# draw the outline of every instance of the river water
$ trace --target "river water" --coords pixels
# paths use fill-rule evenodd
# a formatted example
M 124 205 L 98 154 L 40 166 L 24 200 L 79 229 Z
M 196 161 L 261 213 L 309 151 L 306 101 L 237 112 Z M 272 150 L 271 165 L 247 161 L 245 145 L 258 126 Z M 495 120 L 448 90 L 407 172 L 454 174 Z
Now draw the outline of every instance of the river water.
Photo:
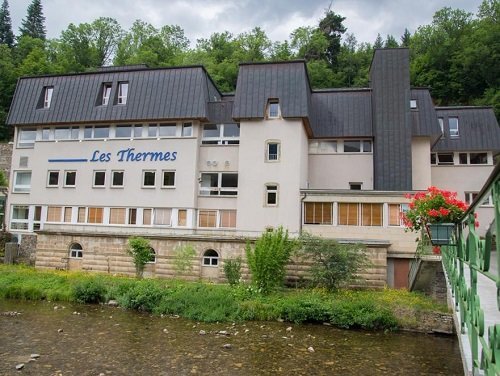
M 270 375 L 463 375 L 458 344 L 455 338 L 411 333 L 391 333 L 342 330 L 322 325 L 298 325 L 276 322 L 258 322 L 205 324 L 173 317 L 158 317 L 105 306 L 89 306 L 42 302 L 0 301 L 0 375 Z M 31 354 L 39 354 L 38 359 L 29 361 Z M 25 367 L 17 371 L 15 366 L 22 363 Z

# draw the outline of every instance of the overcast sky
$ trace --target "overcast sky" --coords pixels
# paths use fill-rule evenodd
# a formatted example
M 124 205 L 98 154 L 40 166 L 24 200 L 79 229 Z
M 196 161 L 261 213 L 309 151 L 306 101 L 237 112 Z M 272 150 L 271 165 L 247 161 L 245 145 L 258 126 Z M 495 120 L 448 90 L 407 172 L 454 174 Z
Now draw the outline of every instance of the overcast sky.
M 299 26 L 316 26 L 331 0 L 155 0 L 42 0 L 48 38 L 57 38 L 70 23 L 78 24 L 92 21 L 99 17 L 111 17 L 116 19 L 124 29 L 128 29 L 136 19 L 148 22 L 159 28 L 164 25 L 180 25 L 193 46 L 198 38 L 205 38 L 215 32 L 228 31 L 235 34 L 248 31 L 259 25 L 272 41 L 282 41 L 289 38 L 290 33 Z M 434 12 L 446 6 L 462 9 L 475 14 L 482 0 L 333 0 L 332 10 L 346 18 L 344 22 L 348 32 L 354 34 L 359 42 L 373 42 L 379 32 L 384 38 L 389 34 L 394 35 L 398 41 L 406 26 L 412 34 L 418 26 L 431 23 Z M 26 10 L 31 0 L 9 0 L 10 12 L 13 24 L 14 32 L 17 36 L 21 21 L 26 15 Z

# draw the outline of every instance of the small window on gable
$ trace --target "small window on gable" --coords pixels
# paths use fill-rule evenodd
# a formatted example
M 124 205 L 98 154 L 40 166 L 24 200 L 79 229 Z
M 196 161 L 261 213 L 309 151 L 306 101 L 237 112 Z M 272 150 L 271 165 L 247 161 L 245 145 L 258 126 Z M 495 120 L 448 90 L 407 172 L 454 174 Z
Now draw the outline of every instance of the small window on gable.
M 441 138 L 444 138 L 444 124 L 443 120 L 444 121 L 442 117 L 439 117 L 438 119 L 438 123 L 440 127 L 441 133 Z
M 417 109 L 417 100 L 410 100 L 410 108 L 413 109 Z
M 448 120 L 449 126 L 449 131 L 450 137 L 459 137 L 459 129 L 458 118 L 454 117 L 450 117 Z
M 118 85 L 118 90 L 117 103 L 120 104 L 124 105 L 127 103 L 128 91 L 128 86 L 129 86 L 128 82 L 119 82 Z
M 265 144 L 267 144 L 266 151 L 266 161 L 269 162 L 274 162 L 279 161 L 280 157 L 280 142 L 276 141 L 269 141 Z
M 53 86 L 47 86 L 45 87 L 44 88 L 44 93 L 43 108 L 50 108 L 51 104 L 52 97 L 53 93 Z
M 111 92 L 112 84 L 110 83 L 104 83 L 102 87 L 102 99 L 101 103 L 103 106 L 107 106 L 109 102 Z
M 270 119 L 275 119 L 280 117 L 281 113 L 280 109 L 279 100 L 277 99 L 269 99 L 267 107 L 267 118 Z

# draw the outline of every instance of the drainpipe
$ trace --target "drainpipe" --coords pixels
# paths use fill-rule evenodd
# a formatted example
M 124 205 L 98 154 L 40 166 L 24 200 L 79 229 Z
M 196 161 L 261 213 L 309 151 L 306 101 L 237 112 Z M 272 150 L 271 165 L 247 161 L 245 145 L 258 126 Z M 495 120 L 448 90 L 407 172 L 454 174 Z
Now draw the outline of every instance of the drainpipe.
M 300 218 L 299 231 L 300 235 L 302 234 L 303 220 L 303 202 L 306 197 L 307 197 L 307 193 L 304 193 L 300 200 Z

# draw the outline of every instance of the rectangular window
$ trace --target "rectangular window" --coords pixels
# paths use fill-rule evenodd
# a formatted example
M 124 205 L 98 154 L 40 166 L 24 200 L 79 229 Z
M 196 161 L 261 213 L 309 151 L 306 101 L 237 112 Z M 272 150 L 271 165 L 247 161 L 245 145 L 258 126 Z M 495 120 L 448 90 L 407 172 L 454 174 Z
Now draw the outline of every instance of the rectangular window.
M 112 171 L 112 176 L 111 187 L 117 188 L 118 187 L 123 187 L 124 185 L 124 171 Z
M 488 162 L 487 153 L 470 153 L 470 164 L 487 164 Z
M 158 136 L 161 137 L 174 137 L 176 136 L 176 132 L 177 126 L 175 123 L 163 123 L 159 124 L 159 131 Z
M 198 226 L 201 227 L 206 227 L 215 228 L 217 223 L 217 210 L 199 210 Z
M 408 204 L 389 204 L 389 226 L 402 226 L 403 224 L 402 219 L 403 213 L 407 211 L 408 209 Z
M 65 171 L 65 174 L 64 187 L 75 187 L 76 185 L 76 171 Z
M 152 209 L 143 209 L 143 225 L 151 225 L 152 221 Z
M 448 120 L 449 125 L 449 129 L 450 137 L 459 137 L 459 129 L 458 118 L 454 117 L 450 117 Z
M 280 109 L 279 100 L 277 99 L 269 99 L 267 109 L 267 117 L 270 119 L 275 119 L 280 117 Z
M 112 224 L 125 224 L 126 214 L 126 209 L 124 208 L 110 208 L 110 212 L 109 223 Z
M 438 118 L 438 122 L 441 132 L 441 137 L 444 138 L 444 121 L 442 117 L 440 117 Z
M 31 171 L 15 171 L 14 174 L 14 181 L 13 192 L 20 193 L 29 193 L 31 189 Z
M 84 207 L 78 207 L 78 213 L 77 222 L 80 223 L 85 223 L 86 221 L 86 208 Z
M 304 205 L 304 211 L 305 215 L 304 222 L 306 224 L 329 225 L 333 224 L 332 219 L 332 210 L 333 206 L 331 202 L 306 202 Z
M 203 126 L 202 137 L 202 144 L 223 145 L 234 145 L 239 144 L 240 130 L 240 123 L 227 123 L 225 124 L 206 124 Z
M 131 225 L 135 225 L 137 222 L 137 209 L 135 208 L 130 208 L 128 211 L 129 216 L 128 217 L 128 224 Z
M 93 127 L 91 126 L 86 126 L 84 129 L 84 139 L 91 139 L 93 135 Z
M 52 97 L 54 88 L 51 86 L 46 86 L 48 87 L 44 87 L 44 97 L 43 108 L 50 108 L 51 104 Z
M 328 140 L 324 141 L 311 141 L 309 144 L 309 153 L 316 154 L 323 154 L 336 153 L 337 151 L 337 141 L 333 140 Z
M 94 127 L 93 138 L 100 139 L 105 139 L 109 138 L 109 126 L 96 126 Z
M 94 223 L 98 224 L 103 223 L 103 217 L 104 209 L 101 207 L 90 207 L 89 206 L 88 211 L 87 223 Z
M 49 128 L 43 128 L 42 131 L 42 140 L 46 141 L 51 139 L 52 134 L 52 130 Z
M 143 128 L 142 124 L 135 124 L 133 128 L 133 137 L 136 138 L 141 138 L 142 136 Z
M 42 207 L 40 206 L 35 206 L 34 209 L 33 228 L 34 231 L 36 231 L 40 230 L 41 226 L 41 215 Z
M 128 91 L 128 82 L 119 82 L 118 85 L 118 94 L 117 103 L 120 104 L 124 105 L 127 103 Z
M 200 195 L 237 195 L 238 179 L 238 173 L 201 173 L 200 191 Z
M 181 227 L 187 226 L 187 210 L 185 209 L 179 209 L 178 212 L 178 226 L 183 226 Z
M 277 161 L 279 160 L 280 152 L 280 143 L 278 142 L 267 142 L 266 162 L 267 161 Z
M 110 83 L 105 83 L 103 84 L 102 93 L 102 105 L 104 106 L 108 105 L 111 92 L 112 84 Z
M 73 140 L 78 140 L 79 138 L 80 128 L 78 127 L 71 127 L 70 130 L 71 133 L 70 138 Z
M 117 125 L 115 129 L 115 137 L 118 138 L 131 138 L 132 136 L 132 125 Z
M 167 188 L 174 188 L 175 186 L 175 171 L 163 171 L 162 187 Z
M 382 212 L 383 204 L 373 203 L 361 203 L 362 215 L 362 226 L 382 226 Z
M 157 225 L 170 226 L 171 222 L 172 210 L 168 208 L 156 208 L 154 212 L 154 224 Z
M 463 165 L 467 165 L 468 163 L 468 154 L 466 153 L 459 153 L 459 164 Z
M 105 182 L 106 172 L 104 171 L 94 171 L 93 182 L 93 187 L 99 187 L 104 188 L 105 186 Z
M 454 164 L 453 155 L 452 153 L 438 153 L 437 155 L 437 159 L 438 165 L 452 165 Z
M 220 210 L 219 213 L 219 227 L 224 228 L 235 228 L 236 226 L 236 210 Z
M 266 185 L 266 205 L 269 206 L 277 206 L 278 202 L 278 186 L 276 185 Z
M 60 206 L 48 206 L 47 211 L 47 222 L 57 222 L 55 223 L 61 222 L 62 212 L 62 207 Z
M 158 125 L 156 124 L 149 124 L 148 129 L 148 137 L 157 137 L 158 129 Z
M 66 140 L 70 139 L 71 132 L 69 127 L 63 127 L 61 128 L 55 128 L 54 133 L 54 139 L 57 140 Z
M 30 148 L 34 147 L 34 145 L 36 138 L 37 132 L 35 128 L 27 128 L 25 129 L 20 129 L 18 135 L 18 147 L 23 148 Z
M 188 122 L 189 123 L 183 123 L 182 128 L 182 137 L 191 137 L 193 133 L 193 130 L 192 123 Z
M 350 190 L 361 190 L 362 188 L 362 183 L 356 182 L 350 182 L 349 185 Z
M 355 203 L 338 203 L 338 225 L 346 225 L 355 226 L 359 224 L 358 218 L 359 214 L 358 212 L 359 204 Z
M 10 229 L 13 230 L 28 230 L 29 214 L 29 206 L 22 206 L 14 205 L 12 207 L 12 211 Z
M 67 223 L 71 223 L 72 219 L 72 207 L 64 207 L 64 222 Z
M 417 109 L 417 100 L 410 100 L 410 109 Z
M 156 171 L 143 171 L 143 188 L 154 188 L 156 183 L 155 182 Z
M 357 153 L 361 152 L 361 144 L 359 140 L 355 141 L 346 141 L 348 140 L 344 141 L 344 152 L 346 153 L 348 152 Z

